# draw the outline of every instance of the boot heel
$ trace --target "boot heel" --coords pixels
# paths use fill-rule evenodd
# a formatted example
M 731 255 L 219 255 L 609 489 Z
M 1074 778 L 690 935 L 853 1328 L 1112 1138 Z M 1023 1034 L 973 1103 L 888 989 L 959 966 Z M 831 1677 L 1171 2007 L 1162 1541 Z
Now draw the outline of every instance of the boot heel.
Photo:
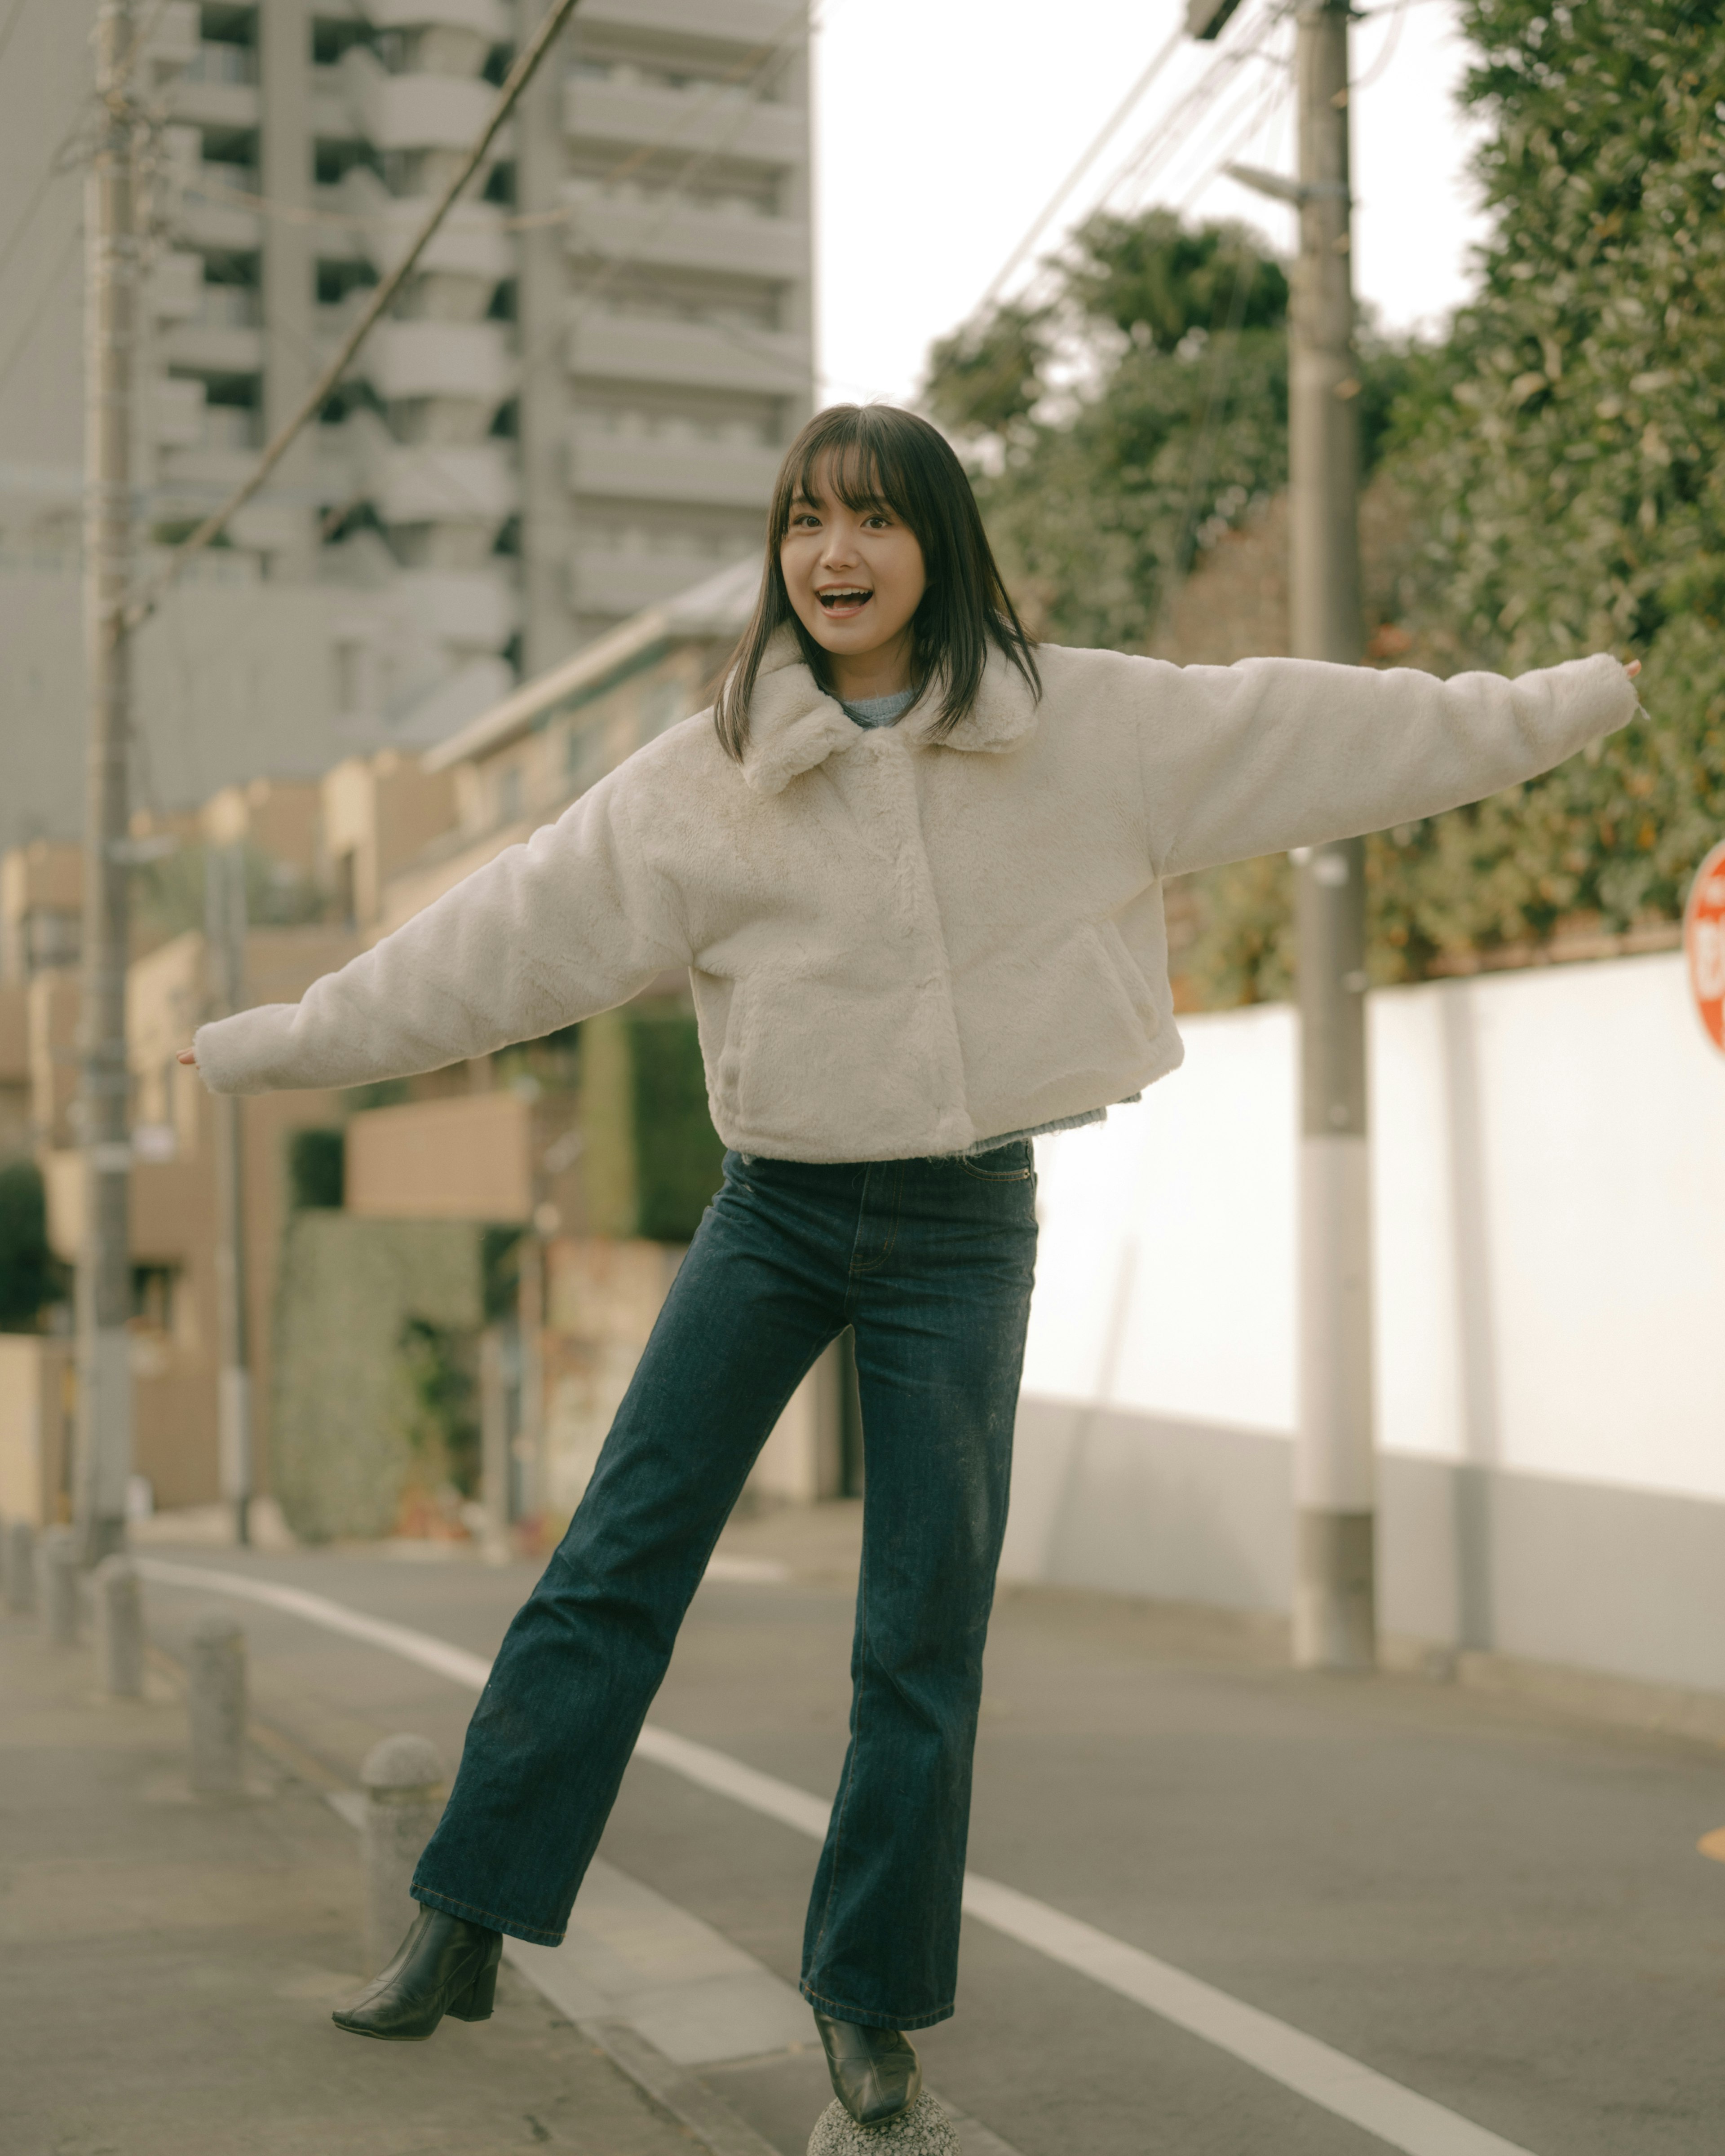
M 449 2005 L 445 2011 L 452 2017 L 470 2022 L 481 2021 L 493 2015 L 498 1964 L 501 1958 L 501 1938 L 495 1952 L 489 1957 L 465 1992 Z

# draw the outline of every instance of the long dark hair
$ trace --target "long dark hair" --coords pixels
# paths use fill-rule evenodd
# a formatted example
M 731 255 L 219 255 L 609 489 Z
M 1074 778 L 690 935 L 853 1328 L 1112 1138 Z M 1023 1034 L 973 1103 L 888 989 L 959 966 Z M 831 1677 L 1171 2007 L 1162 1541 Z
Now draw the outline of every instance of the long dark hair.
M 942 698 L 932 738 L 947 735 L 975 705 L 991 641 L 1040 696 L 1040 681 L 1029 637 L 1014 607 L 994 561 L 968 476 L 948 443 L 930 423 L 904 408 L 880 405 L 835 405 L 819 413 L 804 427 L 788 452 L 777 480 L 768 516 L 765 564 L 756 612 L 729 662 L 714 706 L 715 725 L 726 752 L 740 762 L 747 740 L 749 706 L 768 640 L 788 623 L 817 680 L 823 680 L 824 652 L 794 613 L 783 579 L 779 553 L 796 498 L 817 501 L 815 468 L 829 456 L 829 483 L 845 505 L 857 513 L 879 502 L 891 510 L 914 534 L 922 551 L 928 586 L 911 623 L 919 680 L 939 679 Z

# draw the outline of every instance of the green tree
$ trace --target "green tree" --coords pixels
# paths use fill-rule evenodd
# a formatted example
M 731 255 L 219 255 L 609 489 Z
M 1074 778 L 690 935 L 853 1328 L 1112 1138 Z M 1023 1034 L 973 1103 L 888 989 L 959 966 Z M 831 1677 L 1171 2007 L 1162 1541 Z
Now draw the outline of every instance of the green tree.
M 1286 474 L 1286 275 L 1242 228 L 1219 224 L 1189 229 L 1168 212 L 1128 219 L 1098 215 L 1084 226 L 1054 264 L 1055 295 L 1035 310 L 1007 303 L 932 347 L 924 398 L 932 415 L 972 450 L 973 478 L 1004 574 L 1037 633 L 1065 643 L 1140 648 L 1150 634 L 1170 578 L 1186 570 L 1199 547 L 1284 483 Z
M 1476 167 L 1495 220 L 1476 301 L 1460 313 L 1446 345 L 1420 367 L 1398 413 L 1391 467 L 1425 506 L 1420 624 L 1448 646 L 1453 664 L 1482 663 L 1515 671 L 1604 648 L 1641 655 L 1646 721 L 1532 784 L 1376 843 L 1373 923 L 1379 976 L 1419 973 L 1436 954 L 1539 937 L 1578 916 L 1613 931 L 1678 914 L 1689 874 L 1725 820 L 1725 53 L 1721 0 L 1621 0 L 1611 8 L 1527 0 L 1469 0 L 1463 22 L 1478 51 L 1463 96 L 1492 121 Z
M 41 1173 L 33 1161 L 20 1158 L 0 1165 L 0 1331 L 33 1330 L 43 1307 L 63 1291 L 63 1270 L 53 1256 L 48 1240 L 45 1200 Z

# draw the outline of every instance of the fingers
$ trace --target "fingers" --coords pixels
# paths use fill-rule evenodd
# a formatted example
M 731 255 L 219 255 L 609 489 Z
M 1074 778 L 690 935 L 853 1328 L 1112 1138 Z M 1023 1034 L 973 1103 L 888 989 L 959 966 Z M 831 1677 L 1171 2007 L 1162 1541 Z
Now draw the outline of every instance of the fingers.
M 1627 676 L 1631 679 L 1636 678 L 1641 670 L 1641 662 L 1638 660 L 1629 662 L 1625 666 L 1625 670 Z
M 177 1061 L 182 1065 L 195 1066 L 197 1062 L 195 1050 L 189 1048 L 177 1051 Z

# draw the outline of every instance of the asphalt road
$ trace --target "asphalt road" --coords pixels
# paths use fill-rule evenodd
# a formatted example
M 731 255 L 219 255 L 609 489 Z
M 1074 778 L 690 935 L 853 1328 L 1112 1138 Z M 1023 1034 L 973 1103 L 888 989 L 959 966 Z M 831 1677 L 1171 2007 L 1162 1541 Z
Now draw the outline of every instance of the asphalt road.
M 1292 1674 L 1243 1635 L 1121 1599 L 1024 1589 L 1002 1596 L 990 1645 L 971 1845 L 973 1867 L 1199 1977 L 1539 2156 L 1714 2156 L 1725 2140 L 1725 1867 L 1697 1854 L 1698 1837 L 1725 1822 L 1725 1763 L 1712 1747 L 1610 1730 L 1420 1679 L 1329 1680 Z M 966 1928 L 957 2016 L 917 2038 L 932 2083 L 1027 2156 L 1368 2156 L 1384 2143 L 1138 2005 L 977 1922 Z M 831 1792 L 845 1743 L 853 1524 L 837 1507 L 808 1527 L 785 1517 L 736 1529 L 726 1548 L 786 1557 L 793 1576 L 773 1584 L 710 1580 L 698 1597 L 652 1719 L 807 1791 Z M 793 1982 L 814 1845 L 790 1829 L 639 1759 L 628 1774 L 602 1854 Z M 257 1711 L 348 1779 L 379 1734 L 415 1729 L 456 1758 L 471 1696 L 408 1662 L 265 1609 L 245 1608 Z M 158 1551 L 291 1584 L 488 1656 L 534 1571 L 328 1550 L 284 1555 Z M 793 2092 L 752 2090 L 738 2069 L 736 2099 L 779 2146 L 798 2148 L 823 2093 L 815 2059 Z M 208 1598 L 151 1586 L 151 1625 L 172 1651 Z

